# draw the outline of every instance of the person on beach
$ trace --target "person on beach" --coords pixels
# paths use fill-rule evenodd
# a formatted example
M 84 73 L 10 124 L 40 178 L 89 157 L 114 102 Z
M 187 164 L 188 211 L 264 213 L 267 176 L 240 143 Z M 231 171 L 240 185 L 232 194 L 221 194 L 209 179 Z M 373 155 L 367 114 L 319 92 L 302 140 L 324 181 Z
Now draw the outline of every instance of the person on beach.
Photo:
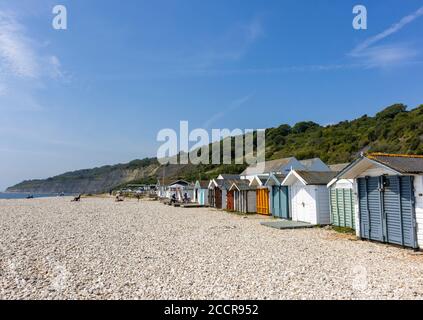
M 177 202 L 176 195 L 174 192 L 171 197 L 171 204 L 176 203 Z
M 183 199 L 184 203 L 188 203 L 190 200 L 190 198 L 189 198 L 187 193 L 184 193 L 184 198 Z
M 120 193 L 122 192 L 118 192 L 116 196 L 116 200 L 114 201 L 119 202 L 123 202 L 124 200 L 124 196 Z

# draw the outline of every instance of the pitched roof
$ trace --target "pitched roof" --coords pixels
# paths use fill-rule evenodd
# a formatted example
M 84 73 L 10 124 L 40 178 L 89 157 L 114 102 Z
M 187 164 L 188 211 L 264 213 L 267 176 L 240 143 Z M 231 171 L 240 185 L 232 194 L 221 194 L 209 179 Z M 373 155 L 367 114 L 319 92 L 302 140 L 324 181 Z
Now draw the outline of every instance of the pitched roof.
M 257 177 L 257 179 L 258 179 L 262 182 L 263 186 L 266 182 L 268 178 L 266 177 Z
M 244 181 L 239 178 L 237 179 L 218 179 L 220 180 L 215 179 L 210 181 L 214 181 L 217 185 L 218 188 L 222 189 L 229 190 L 233 183 L 238 183 L 242 181 Z
M 296 159 L 292 157 L 288 158 L 279 159 L 275 160 L 267 161 L 264 164 L 264 172 L 260 172 L 262 171 L 257 168 L 257 165 L 251 166 L 244 170 L 241 174 L 242 175 L 253 175 L 265 173 L 275 172 L 279 172 L 282 167 L 287 165 L 291 160 Z
M 273 185 L 269 182 L 273 181 L 277 183 L 277 184 L 281 184 L 286 177 L 286 175 L 282 174 L 271 174 L 267 179 L 265 185 Z
M 218 176 L 220 176 L 224 179 L 239 179 L 240 177 L 240 175 L 236 174 L 221 174 Z M 221 180 L 220 178 L 219 180 Z
M 384 165 L 394 170 L 404 174 L 419 174 L 423 173 L 423 156 L 419 155 L 409 155 L 393 154 L 375 153 L 367 154 L 367 158 L 371 159 Z
M 175 180 L 175 178 L 158 178 L 158 185 L 163 186 L 167 186 L 177 184 L 183 185 L 187 185 L 187 186 L 191 184 L 190 182 L 180 179 L 179 180 Z
M 234 183 L 242 183 L 243 180 L 239 179 L 224 179 L 226 180 L 221 180 L 223 181 L 222 188 L 227 189 L 225 190 L 229 190 Z
M 337 172 L 330 171 L 328 172 L 308 171 L 296 170 L 295 172 L 305 181 L 307 185 L 326 185 L 339 173 Z
M 273 176 L 281 182 L 285 179 L 286 175 L 282 174 L 273 174 Z
M 322 170 L 323 168 L 327 169 L 329 167 L 319 158 L 314 158 L 310 159 L 306 159 L 298 161 L 305 167 L 305 170 L 312 170 L 316 168 L 316 164 L 322 166 Z
M 238 190 L 242 191 L 249 190 L 255 190 L 256 188 L 249 185 L 249 181 L 247 180 L 240 180 L 232 184 L 231 189 L 234 184 L 238 189 Z
M 349 164 L 350 163 L 344 163 L 340 164 L 337 164 L 329 165 L 329 167 L 331 170 L 332 171 L 339 172 L 346 168 Z

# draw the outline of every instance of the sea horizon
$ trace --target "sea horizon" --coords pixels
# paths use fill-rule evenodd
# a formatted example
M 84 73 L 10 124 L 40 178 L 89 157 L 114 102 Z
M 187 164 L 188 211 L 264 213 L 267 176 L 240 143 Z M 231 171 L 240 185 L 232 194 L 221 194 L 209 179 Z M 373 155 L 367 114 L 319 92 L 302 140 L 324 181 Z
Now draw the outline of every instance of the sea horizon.
M 33 196 L 33 198 L 40 198 L 59 197 L 61 193 L 32 193 L 26 192 L 28 193 L 22 192 L 0 192 L 0 199 L 10 200 L 17 199 L 25 199 L 29 196 Z M 66 193 L 65 192 L 64 196 L 71 196 L 74 194 Z

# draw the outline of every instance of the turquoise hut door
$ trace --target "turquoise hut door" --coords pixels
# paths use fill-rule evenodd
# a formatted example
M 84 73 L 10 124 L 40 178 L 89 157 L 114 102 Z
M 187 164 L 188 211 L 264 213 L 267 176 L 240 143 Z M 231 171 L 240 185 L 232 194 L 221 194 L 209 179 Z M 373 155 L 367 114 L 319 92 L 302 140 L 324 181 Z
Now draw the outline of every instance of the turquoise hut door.
M 280 218 L 282 218 L 281 215 L 281 205 L 279 187 L 277 186 L 273 186 L 272 189 L 272 212 L 273 216 Z
M 200 205 L 204 205 L 204 190 L 199 190 L 199 195 L 198 202 Z
M 289 210 L 288 189 L 288 187 L 280 186 L 273 186 L 272 189 L 272 212 L 274 217 L 285 219 L 290 219 Z

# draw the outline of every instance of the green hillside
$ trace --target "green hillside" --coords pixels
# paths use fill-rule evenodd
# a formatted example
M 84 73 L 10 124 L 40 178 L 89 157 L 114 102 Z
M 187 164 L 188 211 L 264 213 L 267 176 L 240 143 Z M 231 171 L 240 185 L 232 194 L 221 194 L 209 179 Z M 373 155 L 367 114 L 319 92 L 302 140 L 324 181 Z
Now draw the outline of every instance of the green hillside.
M 270 128 L 266 130 L 266 160 L 294 156 L 300 160 L 308 158 L 318 157 L 328 164 L 343 163 L 351 161 L 362 152 L 377 152 L 411 154 L 423 154 L 423 105 L 408 112 L 406 105 L 396 104 L 385 109 L 373 116 L 364 115 L 357 119 L 323 127 L 315 122 L 307 121 L 298 123 L 293 126 L 283 124 L 276 128 Z M 133 183 L 154 182 L 158 177 L 175 178 L 182 178 L 187 180 L 206 179 L 214 177 L 220 173 L 240 173 L 247 165 L 170 165 L 162 167 L 155 158 L 141 160 L 136 160 L 129 163 L 71 172 L 44 180 L 26 181 L 8 189 L 8 191 L 27 192 L 100 192 Z

